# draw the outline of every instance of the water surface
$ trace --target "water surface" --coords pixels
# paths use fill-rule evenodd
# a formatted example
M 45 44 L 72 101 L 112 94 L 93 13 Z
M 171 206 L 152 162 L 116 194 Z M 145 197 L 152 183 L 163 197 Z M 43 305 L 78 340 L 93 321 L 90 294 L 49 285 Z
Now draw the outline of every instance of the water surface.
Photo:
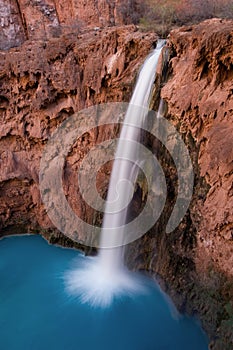
M 140 277 L 146 286 L 147 293 L 137 294 L 130 296 L 122 296 L 106 309 L 93 308 L 86 304 L 82 304 L 75 298 L 68 295 L 65 286 L 63 276 L 73 265 L 86 259 L 82 254 L 74 250 L 51 246 L 39 236 L 17 236 L 4 238 L 0 243 L 0 349 L 5 350 L 141 350 L 208 350 L 207 338 L 196 321 L 191 318 L 178 315 L 155 283 L 144 277 Z

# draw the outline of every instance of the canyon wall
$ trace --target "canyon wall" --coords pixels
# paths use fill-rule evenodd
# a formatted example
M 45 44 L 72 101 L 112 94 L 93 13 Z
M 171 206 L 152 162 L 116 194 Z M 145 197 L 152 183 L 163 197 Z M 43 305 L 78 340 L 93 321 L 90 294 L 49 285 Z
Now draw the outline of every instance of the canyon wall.
M 209 189 L 205 198 L 200 198 L 192 209 L 193 221 L 196 225 L 198 233 L 198 245 L 201 249 L 200 256 L 209 257 L 217 268 L 227 274 L 233 276 L 233 225 L 232 221 L 233 209 L 233 140 L 232 136 L 233 130 L 233 26 L 231 21 L 212 20 L 205 22 L 197 27 L 171 32 L 170 41 L 174 56 L 171 61 L 173 78 L 168 81 L 162 92 L 162 96 L 168 102 L 168 114 L 182 134 L 190 134 L 198 150 L 197 159 L 200 177 L 204 178 L 206 184 Z M 201 262 L 200 268 L 204 267 Z
M 178 185 L 176 172 L 168 154 L 163 151 L 158 155 L 166 174 L 169 191 L 167 204 L 164 212 L 159 221 L 152 230 L 139 241 L 132 244 L 128 249 L 127 262 L 131 268 L 147 269 L 156 276 L 162 277 L 163 286 L 173 298 L 180 310 L 198 314 L 211 339 L 210 349 L 229 350 L 233 348 L 233 196 L 233 123 L 233 22 L 217 19 L 213 19 L 192 27 L 185 27 L 172 31 L 169 36 L 168 44 L 171 56 L 167 82 L 162 89 L 161 94 L 167 105 L 167 119 L 175 125 L 189 149 L 195 172 L 195 183 L 193 197 L 188 213 L 174 233 L 166 234 L 165 229 L 170 213 L 176 191 L 174 187 Z M 158 143 L 152 140 L 150 146 L 154 153 L 158 153 Z
M 79 36 L 70 34 L 46 41 L 28 41 L 17 48 L 0 52 L 0 80 L 1 84 L 0 107 L 0 150 L 1 154 L 0 171 L 0 231 L 7 227 L 17 231 L 32 231 L 53 228 L 40 199 L 38 175 L 41 153 L 51 134 L 63 121 L 76 112 L 91 105 L 108 102 L 128 101 L 136 75 L 145 57 L 157 41 L 157 36 L 153 34 L 143 34 L 137 31 L 134 25 L 122 27 L 114 27 L 100 31 L 90 31 Z M 91 147 L 108 134 L 117 132 L 113 130 L 103 130 L 86 135 L 74 145 L 74 150 L 67 162 L 65 170 L 66 193 L 74 210 L 88 221 L 92 222 L 93 212 L 82 203 L 80 194 L 76 193 L 75 185 L 77 181 L 76 172 L 80 162 Z M 101 183 L 106 193 L 107 185 L 106 180 Z M 108 178 L 107 174 L 102 174 L 102 178 Z M 109 173 L 109 169 L 105 168 L 103 172 Z
M 0 0 L 0 12 L 1 16 L 0 31 L 0 49 L 3 50 L 18 46 L 28 39 L 37 39 L 46 40 L 50 38 L 57 37 L 65 33 L 79 32 L 87 30 L 89 28 L 100 28 L 117 25 L 128 24 L 132 23 L 133 19 L 132 15 L 140 5 L 140 1 L 107 0 L 61 0 Z

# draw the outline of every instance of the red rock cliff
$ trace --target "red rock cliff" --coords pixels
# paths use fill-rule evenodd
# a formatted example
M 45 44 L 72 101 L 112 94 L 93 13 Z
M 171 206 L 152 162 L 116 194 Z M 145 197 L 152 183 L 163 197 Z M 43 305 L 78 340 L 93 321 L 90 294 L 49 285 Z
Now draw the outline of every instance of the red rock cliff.
M 208 256 L 217 268 L 233 277 L 233 172 L 233 126 L 232 122 L 233 112 L 233 21 L 211 20 L 203 23 L 196 27 L 177 30 L 172 32 L 169 40 L 175 53 L 175 57 L 171 61 L 173 76 L 163 89 L 162 94 L 168 104 L 168 112 L 173 121 L 179 129 L 181 133 L 190 134 L 195 142 L 198 153 L 197 160 L 200 176 L 204 178 L 209 190 L 205 198 L 200 198 L 192 209 L 198 233 L 199 258 Z M 200 260 L 200 268 L 204 268 Z
M 0 31 L 0 49 L 9 49 L 7 48 L 18 46 L 28 39 L 41 39 L 45 40 L 53 37 L 57 37 L 63 33 L 68 33 L 75 32 L 89 28 L 119 25 L 127 23 L 131 23 L 130 15 L 137 7 L 137 1 L 131 1 L 127 3 L 122 0 L 83 0 L 79 1 L 75 0 L 9 0 L 0 0 L 0 12 L 1 16 Z
M 233 345 L 232 323 L 233 299 L 233 136 L 233 21 L 213 19 L 202 23 L 197 26 L 176 30 L 172 32 L 169 39 L 174 55 L 171 62 L 171 77 L 162 91 L 162 95 L 168 104 L 168 116 L 183 135 L 195 155 L 193 158 L 196 170 L 196 186 L 193 203 L 190 209 L 192 223 L 196 230 L 196 244 L 194 258 L 195 270 L 200 288 L 203 294 L 203 303 L 198 296 L 196 300 L 197 307 L 208 321 L 211 326 L 215 325 L 214 334 L 215 339 L 211 345 L 211 349 L 232 349 Z M 195 301 L 194 293 L 192 297 Z
M 129 247 L 127 261 L 133 269 L 136 263 L 138 268 L 148 269 L 157 276 L 159 274 L 166 283 L 163 287 L 168 290 L 180 309 L 198 313 L 211 339 L 210 349 L 221 350 L 231 350 L 233 346 L 232 324 L 233 320 L 233 164 L 233 123 L 233 21 L 213 19 L 192 27 L 184 27 L 171 32 L 168 43 L 171 51 L 171 58 L 168 79 L 161 93 L 168 107 L 167 117 L 177 128 L 189 149 L 192 158 L 195 174 L 195 184 L 192 202 L 189 211 L 177 229 L 169 235 L 166 234 L 164 228 L 169 216 L 172 199 L 170 197 L 164 214 L 153 230 Z M 174 194 L 173 184 L 177 181 L 172 164 L 166 165 L 166 157 L 162 156 L 162 163 L 165 170 L 167 166 L 171 181 L 168 180 L 169 192 Z
M 1 89 L 0 102 L 1 106 L 0 111 L 1 124 L 0 129 L 0 150 L 1 154 L 0 171 L 0 229 L 11 226 L 24 227 L 23 230 L 41 228 L 52 228 L 41 203 L 38 185 L 39 162 L 44 145 L 53 131 L 62 121 L 75 112 L 94 104 L 115 101 L 128 101 L 136 74 L 145 57 L 153 46 L 157 39 L 156 35 L 139 33 L 133 25 L 126 27 L 115 27 L 96 32 L 91 31 L 79 36 L 70 34 L 46 41 L 28 41 L 18 48 L 0 52 L 0 75 Z M 97 142 L 98 135 L 93 134 L 87 145 L 85 139 L 80 142 L 74 163 L 82 158 L 84 154 L 93 143 Z M 83 215 L 90 217 L 91 213 L 87 213 L 80 203 L 76 202 L 77 212 L 81 210 Z M 71 198 L 74 191 L 71 185 L 69 191 Z M 71 178 L 69 183 L 76 183 Z

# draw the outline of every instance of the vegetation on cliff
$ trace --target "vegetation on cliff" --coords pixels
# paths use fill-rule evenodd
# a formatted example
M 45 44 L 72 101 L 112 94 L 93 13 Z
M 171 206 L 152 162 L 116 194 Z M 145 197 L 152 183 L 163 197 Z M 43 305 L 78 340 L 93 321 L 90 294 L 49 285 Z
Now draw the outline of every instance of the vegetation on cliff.
M 175 27 L 194 24 L 206 19 L 215 18 L 233 18 L 233 4 L 232 0 L 204 0 L 206 1 L 198 0 L 146 0 L 142 9 L 141 7 L 142 15 L 140 21 L 141 27 L 146 30 L 154 30 L 161 35 L 165 36 Z

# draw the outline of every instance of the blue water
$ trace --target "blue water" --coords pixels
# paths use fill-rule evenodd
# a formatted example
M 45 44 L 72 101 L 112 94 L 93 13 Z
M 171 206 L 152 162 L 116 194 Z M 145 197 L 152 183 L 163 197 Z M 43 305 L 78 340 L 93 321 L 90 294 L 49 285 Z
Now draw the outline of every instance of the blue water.
M 0 241 L 0 350 L 7 350 L 144 350 L 208 350 L 207 338 L 196 321 L 188 317 L 178 316 L 166 298 L 155 283 L 141 276 L 143 283 L 147 284 L 147 294 L 130 296 L 115 301 L 112 306 L 106 309 L 94 309 L 85 304 L 80 304 L 78 300 L 67 295 L 63 277 L 66 271 L 70 269 L 74 259 L 84 259 L 81 253 L 74 250 L 65 249 L 49 245 L 40 236 L 17 236 L 5 238 Z

